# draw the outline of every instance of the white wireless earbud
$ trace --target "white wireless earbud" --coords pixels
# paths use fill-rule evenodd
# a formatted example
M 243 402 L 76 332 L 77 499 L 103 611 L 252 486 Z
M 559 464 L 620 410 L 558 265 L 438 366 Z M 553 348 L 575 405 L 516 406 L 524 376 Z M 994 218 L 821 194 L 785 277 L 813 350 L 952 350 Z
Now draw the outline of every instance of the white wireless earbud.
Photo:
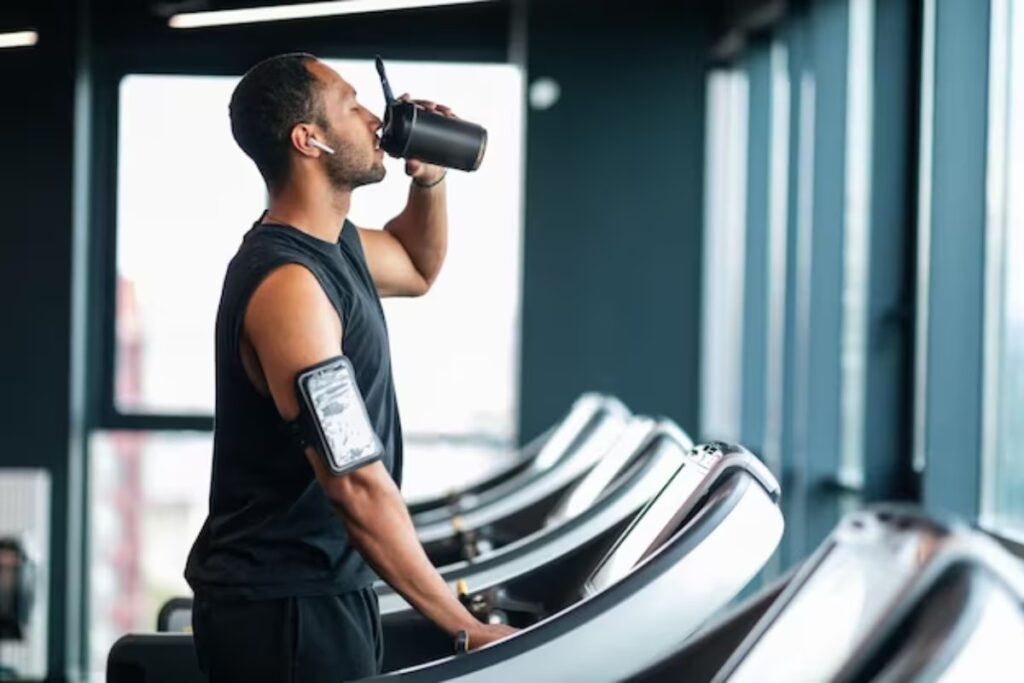
M 318 148 L 327 153 L 332 155 L 336 153 L 332 148 L 321 142 L 315 138 L 309 138 L 309 144 L 314 147 Z

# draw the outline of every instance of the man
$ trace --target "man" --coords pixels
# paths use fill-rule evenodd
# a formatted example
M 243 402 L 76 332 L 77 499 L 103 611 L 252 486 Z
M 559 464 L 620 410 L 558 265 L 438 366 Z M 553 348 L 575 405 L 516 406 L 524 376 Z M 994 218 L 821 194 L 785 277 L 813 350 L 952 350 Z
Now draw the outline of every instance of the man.
M 307 54 L 285 54 L 258 63 L 242 78 L 231 97 L 230 116 L 234 138 L 259 169 L 267 185 L 271 206 L 249 231 L 227 270 L 216 325 L 217 392 L 210 512 L 190 554 L 185 574 L 195 593 L 193 624 L 199 661 L 213 681 L 340 681 L 379 673 L 383 645 L 373 584 L 375 572 L 435 624 L 452 636 L 465 629 L 474 648 L 509 635 L 513 628 L 481 624 L 463 607 L 429 561 L 419 543 L 401 494 L 402 436 L 392 377 L 387 331 L 379 296 L 423 296 L 437 277 L 446 253 L 445 169 L 413 161 L 405 163 L 411 182 L 406 208 L 382 230 L 359 229 L 346 219 L 354 188 L 382 180 L 385 174 L 378 136 L 382 122 L 358 103 L 354 89 L 329 67 Z M 326 390 L 339 400 L 320 413 L 298 379 L 327 365 L 339 379 Z M 447 107 L 419 101 L 420 105 L 452 117 Z

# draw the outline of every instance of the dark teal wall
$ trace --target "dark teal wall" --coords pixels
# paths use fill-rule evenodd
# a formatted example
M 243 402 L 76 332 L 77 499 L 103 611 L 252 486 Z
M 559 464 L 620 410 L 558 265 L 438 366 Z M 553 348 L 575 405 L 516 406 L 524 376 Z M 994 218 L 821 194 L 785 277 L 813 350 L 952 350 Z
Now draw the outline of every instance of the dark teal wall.
M 528 112 L 521 387 L 521 436 L 526 439 L 549 425 L 584 390 L 600 390 L 616 394 L 635 411 L 669 415 L 694 433 L 698 426 L 703 146 L 707 36 L 698 21 L 701 14 L 676 2 L 621 3 L 598 10 L 586 2 L 531 2 L 528 17 L 528 77 L 551 77 L 559 83 L 562 97 L 552 109 Z

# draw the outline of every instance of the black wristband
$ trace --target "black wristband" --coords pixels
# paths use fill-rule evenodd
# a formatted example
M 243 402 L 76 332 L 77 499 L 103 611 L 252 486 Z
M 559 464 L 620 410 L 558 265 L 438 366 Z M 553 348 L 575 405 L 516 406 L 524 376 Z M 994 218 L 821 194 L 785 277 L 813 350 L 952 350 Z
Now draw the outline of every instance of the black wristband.
M 414 177 L 412 183 L 419 188 L 428 189 L 434 187 L 446 179 L 447 171 L 446 169 L 439 178 L 433 182 L 428 184 L 421 183 Z

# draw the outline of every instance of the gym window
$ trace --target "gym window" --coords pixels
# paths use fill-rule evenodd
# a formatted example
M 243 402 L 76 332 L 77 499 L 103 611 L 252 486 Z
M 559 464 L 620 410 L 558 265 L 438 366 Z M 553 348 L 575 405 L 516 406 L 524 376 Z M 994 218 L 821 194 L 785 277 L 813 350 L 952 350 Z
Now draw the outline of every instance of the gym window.
M 113 408 L 117 415 L 212 415 L 214 403 L 213 326 L 224 270 L 248 226 L 257 219 L 264 204 L 264 188 L 256 169 L 232 141 L 226 106 L 237 78 L 132 74 L 121 82 L 118 151 L 116 324 L 114 354 Z M 385 300 L 403 416 L 408 433 L 482 435 L 510 442 L 515 421 L 520 273 L 520 202 L 521 76 L 508 65 L 395 63 L 391 79 L 452 104 L 457 113 L 472 120 L 491 121 L 487 165 L 474 174 L 452 173 L 449 180 L 450 252 L 445 268 L 429 295 L 411 304 L 404 300 Z M 356 193 L 350 218 L 360 226 L 380 227 L 404 205 L 407 188 L 402 162 L 388 158 L 388 179 Z M 370 62 L 333 62 L 356 86 L 362 102 L 377 112 L 383 107 Z M 443 388 L 447 400 L 435 400 Z

